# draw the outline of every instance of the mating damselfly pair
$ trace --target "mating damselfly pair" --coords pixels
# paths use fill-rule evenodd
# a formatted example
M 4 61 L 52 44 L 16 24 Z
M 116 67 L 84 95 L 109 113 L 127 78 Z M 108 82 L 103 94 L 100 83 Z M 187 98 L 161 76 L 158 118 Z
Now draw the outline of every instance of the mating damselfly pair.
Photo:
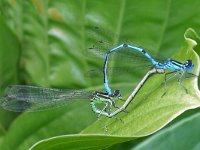
M 166 87 L 166 81 L 179 74 L 180 74 L 178 81 L 181 85 L 181 80 L 184 74 L 192 74 L 188 72 L 193 69 L 194 65 L 191 60 L 187 60 L 185 63 L 181 63 L 174 60 L 168 59 L 165 63 L 160 63 L 155 60 L 146 52 L 142 49 L 129 45 L 123 44 L 113 49 L 108 51 L 105 56 L 105 61 L 103 70 L 104 74 L 104 85 L 106 92 L 99 92 L 95 91 L 93 92 L 89 91 L 77 90 L 69 90 L 48 88 L 38 87 L 33 86 L 11 85 L 6 88 L 4 97 L 1 98 L 1 106 L 6 109 L 12 111 L 39 111 L 47 109 L 51 107 L 58 106 L 68 102 L 68 101 L 75 100 L 90 99 L 91 108 L 94 112 L 98 114 L 98 117 L 102 115 L 109 117 L 112 117 L 121 112 L 125 110 L 136 94 L 151 74 L 158 73 L 165 73 L 165 70 L 170 70 L 173 72 L 168 72 L 165 76 L 165 89 Z M 119 89 L 112 92 L 108 84 L 107 76 L 106 72 L 109 55 L 113 52 L 124 48 L 129 48 L 144 54 L 145 57 L 147 57 L 154 67 L 153 69 L 148 72 L 137 86 L 129 98 L 125 101 L 123 106 L 117 107 L 115 102 L 115 98 L 121 99 L 121 95 Z M 96 105 L 99 104 L 104 104 L 104 107 L 100 110 Z M 111 107 L 117 108 L 111 113 Z M 167 78 L 167 74 L 173 74 L 171 77 Z
M 102 71 L 104 76 L 104 84 L 105 92 L 94 91 L 74 90 L 70 90 L 49 88 L 37 87 L 33 86 L 13 85 L 7 87 L 5 91 L 4 96 L 1 98 L 0 105 L 4 108 L 11 111 L 39 111 L 47 109 L 56 106 L 60 106 L 70 101 L 75 100 L 81 100 L 86 99 L 90 100 L 90 104 L 92 109 L 99 117 L 102 115 L 108 117 L 115 117 L 119 113 L 124 111 L 133 99 L 142 86 L 149 77 L 151 75 L 156 73 L 163 74 L 167 70 L 172 71 L 165 74 L 165 78 L 164 83 L 165 91 L 163 95 L 165 95 L 166 91 L 166 85 L 167 81 L 174 77 L 179 75 L 178 82 L 185 90 L 187 93 L 187 88 L 181 84 L 181 79 L 185 76 L 189 74 L 196 76 L 188 71 L 192 71 L 194 66 L 193 62 L 189 59 L 183 63 L 170 59 L 166 59 L 164 62 L 160 62 L 155 59 L 150 55 L 143 49 L 133 45 L 126 44 L 122 44 L 112 49 L 107 51 L 104 55 L 104 63 Z M 117 106 L 116 101 L 117 99 L 121 100 L 121 94 L 119 90 L 112 91 L 108 83 L 107 67 L 111 54 L 118 53 L 120 50 L 123 54 L 123 49 L 128 49 L 131 51 L 142 54 L 147 61 L 151 63 L 151 70 L 146 73 L 146 74 L 136 87 L 132 93 L 120 108 Z M 96 106 L 99 104 L 103 104 L 103 107 L 99 108 Z M 170 78 L 168 76 L 171 74 Z

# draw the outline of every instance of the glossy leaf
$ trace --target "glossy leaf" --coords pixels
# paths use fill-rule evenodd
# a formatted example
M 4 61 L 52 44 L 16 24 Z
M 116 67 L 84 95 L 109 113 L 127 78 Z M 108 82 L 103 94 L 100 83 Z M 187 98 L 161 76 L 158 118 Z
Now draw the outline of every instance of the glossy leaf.
M 48 111 L 40 112 L 28 113 L 24 113 L 24 114 L 19 116 L 12 124 L 9 131 L 7 132 L 5 137 L 4 138 L 1 146 L 3 150 L 18 149 L 27 149 L 36 142 L 45 138 L 66 134 L 74 134 L 81 131 L 83 129 L 93 122 L 95 118 L 89 105 L 87 102 L 78 102 L 76 103 L 71 104 L 68 106 L 62 107 L 58 109 L 52 109 Z M 90 114 L 92 115 L 87 115 Z
M 0 14 L 0 97 L 1 95 L 3 90 L 8 84 L 13 83 L 17 83 L 19 79 L 18 80 L 19 74 L 19 64 L 20 50 L 20 46 L 18 41 L 15 35 L 10 29 L 5 22 L 5 19 Z M 6 111 L 0 109 L 0 135 L 4 134 L 6 131 L 10 123 L 15 118 L 16 114 L 6 112 Z
M 200 141 L 199 143 L 200 135 L 199 129 L 200 123 L 200 113 L 198 113 L 194 115 L 183 120 L 179 122 L 173 126 L 165 129 L 158 133 L 139 145 L 135 148 L 132 149 L 135 150 L 147 150 L 151 149 L 158 150 L 162 149 L 163 150 L 169 150 L 167 149 L 175 150 L 180 149 L 185 150 L 192 149 L 196 150 L 200 149 Z

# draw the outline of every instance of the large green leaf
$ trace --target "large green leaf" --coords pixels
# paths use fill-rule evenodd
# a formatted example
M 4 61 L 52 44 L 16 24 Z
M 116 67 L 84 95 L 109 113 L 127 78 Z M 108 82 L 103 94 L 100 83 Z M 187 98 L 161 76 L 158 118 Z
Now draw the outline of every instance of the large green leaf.
M 1 95 L 3 90 L 8 84 L 13 83 L 17 83 L 19 74 L 18 75 L 19 70 L 19 66 L 20 46 L 18 41 L 16 37 L 6 24 L 4 19 L 0 14 L 0 97 Z M 10 123 L 16 115 L 16 114 L 6 112 L 6 111 L 0 109 L 0 135 L 5 133 Z
M 161 132 L 153 136 L 144 142 L 139 145 L 135 148 L 132 149 L 137 150 L 147 150 L 151 149 L 158 150 L 169 150 L 167 149 L 174 150 L 180 149 L 183 150 L 187 150 L 191 149 L 196 150 L 200 149 L 200 140 L 199 142 L 200 136 L 199 128 L 200 124 L 200 113 L 198 113 L 194 115 L 183 120 L 179 122 L 173 126 L 165 129 Z
M 15 35 L 13 33 L 5 23 L 4 19 L 1 15 L 0 18 L 0 42 L 1 40 L 0 49 L 0 89 L 0 94 L 2 94 L 2 90 L 10 83 L 15 83 L 18 81 L 19 63 L 20 50 L 20 46 Z
M 110 125 L 110 133 L 113 134 L 130 136 L 136 136 L 147 135 L 157 130 L 169 122 L 174 118 L 186 110 L 199 107 L 200 102 L 199 96 L 199 92 L 197 82 L 198 77 L 182 81 L 185 87 L 190 90 L 188 95 L 185 91 L 181 86 L 177 84 L 177 79 L 170 81 L 167 86 L 167 93 L 162 99 L 161 97 L 164 91 L 163 85 L 164 75 L 155 75 L 149 79 L 142 88 L 138 95 L 135 98 L 134 102 L 128 107 L 129 114 L 121 114 L 120 117 L 126 122 L 124 124 L 120 122 L 116 122 L 116 120 L 105 120 L 109 127 Z M 186 36 L 191 32 L 195 32 L 191 29 L 188 29 L 185 34 L 185 44 L 181 49 L 173 58 L 177 60 L 183 61 L 189 59 L 193 59 L 195 66 L 193 73 L 198 74 L 199 72 L 199 56 L 193 51 L 193 47 L 197 44 L 195 39 L 192 39 Z M 97 129 L 98 123 L 89 127 L 85 132 L 88 133 L 103 133 L 103 130 Z M 131 132 L 128 127 L 132 128 Z M 123 129 L 124 130 L 118 130 Z
M 118 142 L 122 142 L 134 138 L 146 136 L 151 134 L 157 131 L 162 128 L 172 120 L 187 110 L 196 108 L 200 106 L 200 94 L 198 88 L 197 81 L 197 77 L 188 79 L 183 81 L 184 86 L 186 86 L 188 90 L 189 94 L 186 94 L 185 90 L 178 85 L 176 80 L 169 81 L 167 88 L 168 88 L 167 93 L 164 97 L 161 97 L 164 91 L 160 83 L 162 83 L 164 76 L 162 75 L 155 75 L 149 79 L 142 88 L 142 89 L 138 94 L 130 105 L 127 110 L 130 113 L 117 115 L 125 122 L 123 123 L 114 119 L 109 119 L 105 118 L 101 120 L 107 125 L 108 129 L 107 134 L 114 135 L 113 140 L 111 136 L 102 135 L 105 133 L 105 129 L 101 127 L 101 123 L 98 121 L 93 124 L 83 131 L 81 135 L 65 136 L 61 136 L 45 140 L 38 143 L 33 149 L 41 149 L 45 148 L 50 149 L 59 149 L 57 148 L 66 149 L 73 149 L 72 145 L 76 145 L 76 148 L 89 149 L 95 149 L 104 148 L 110 145 L 114 144 Z M 197 44 L 195 40 L 186 36 L 191 32 L 195 32 L 191 29 L 188 29 L 185 34 L 185 43 L 181 50 L 176 54 L 174 58 L 182 60 L 192 59 L 195 65 L 194 72 L 192 73 L 199 74 L 199 56 L 193 51 L 193 47 Z M 83 136 L 82 134 L 95 134 L 93 135 Z M 88 140 L 87 146 L 83 147 Z M 74 141 L 78 141 L 77 144 L 74 144 Z M 95 141 L 101 141 L 97 144 Z M 117 141 L 114 139 L 118 137 Z M 101 133 L 101 136 L 97 135 Z M 94 142 L 91 141 L 95 140 Z

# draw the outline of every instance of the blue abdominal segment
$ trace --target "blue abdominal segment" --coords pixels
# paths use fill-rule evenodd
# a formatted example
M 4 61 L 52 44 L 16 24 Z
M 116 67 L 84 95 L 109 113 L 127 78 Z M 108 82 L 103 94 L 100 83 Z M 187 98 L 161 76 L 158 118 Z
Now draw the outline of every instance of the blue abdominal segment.
M 171 59 L 168 59 L 162 63 L 157 61 L 152 57 L 143 49 L 132 45 L 126 44 L 122 44 L 108 51 L 105 56 L 104 66 L 103 70 L 104 76 L 104 87 L 106 91 L 109 95 L 112 95 L 112 92 L 110 86 L 109 88 L 107 73 L 107 67 L 109 59 L 109 56 L 113 53 L 117 52 L 125 48 L 127 48 L 131 50 L 135 51 L 144 55 L 151 63 L 153 68 L 158 69 L 169 70 L 173 72 L 174 72 L 175 76 L 179 74 L 181 74 L 179 78 L 180 78 L 179 81 L 180 81 L 184 74 L 188 73 L 188 71 L 191 71 L 194 67 L 194 63 L 193 65 L 192 60 L 188 60 L 184 63 L 179 62 Z M 165 81 L 165 85 L 168 79 L 166 77 Z

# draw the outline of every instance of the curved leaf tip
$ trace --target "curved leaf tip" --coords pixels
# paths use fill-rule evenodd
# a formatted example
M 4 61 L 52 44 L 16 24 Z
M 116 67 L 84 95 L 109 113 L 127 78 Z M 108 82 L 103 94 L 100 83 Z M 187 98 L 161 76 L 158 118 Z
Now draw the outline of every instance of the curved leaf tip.
M 197 45 L 197 41 L 196 43 L 195 39 L 192 38 L 191 35 L 195 35 L 197 38 L 197 35 L 194 29 L 190 28 L 189 28 L 185 31 L 184 36 L 185 39 L 190 46 L 191 43 L 192 48 L 196 46 Z
M 186 42 L 188 46 L 187 50 L 188 54 L 190 51 L 194 56 L 192 57 L 195 65 L 194 72 L 192 72 L 198 76 L 199 76 L 200 69 L 199 65 L 200 63 L 200 59 L 198 53 L 199 51 L 200 53 L 200 51 L 199 47 L 196 47 L 200 45 L 200 38 L 197 34 L 194 29 L 190 28 L 188 28 L 185 33 L 184 36 Z M 196 77 L 195 79 L 194 77 L 193 83 L 193 87 L 196 92 L 197 95 L 200 95 L 200 92 L 198 86 L 198 77 Z

